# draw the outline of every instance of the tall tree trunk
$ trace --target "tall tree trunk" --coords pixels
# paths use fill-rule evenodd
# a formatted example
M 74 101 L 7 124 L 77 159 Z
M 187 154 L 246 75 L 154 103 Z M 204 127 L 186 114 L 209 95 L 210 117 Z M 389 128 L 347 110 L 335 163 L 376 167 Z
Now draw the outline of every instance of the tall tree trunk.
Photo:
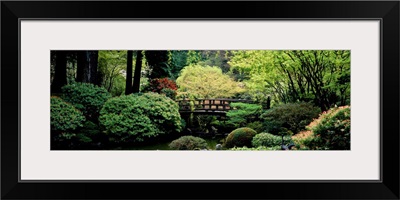
M 134 80 L 132 90 L 133 93 L 138 93 L 140 89 L 140 80 L 141 76 L 142 60 L 143 57 L 142 50 L 138 50 L 137 52 L 135 68 L 134 76 Z
M 77 55 L 77 76 L 76 81 L 78 82 L 91 83 L 98 85 L 100 84 L 98 79 L 97 78 L 98 55 L 98 51 L 79 51 Z
M 57 93 L 61 92 L 61 87 L 67 84 L 67 67 L 66 52 L 64 51 L 56 51 L 56 55 L 55 72 L 54 79 L 51 85 L 51 92 L 53 93 Z
M 88 51 L 89 56 L 89 82 L 96 85 L 100 85 L 98 78 L 98 51 Z
M 75 59 L 72 61 L 71 66 L 72 64 L 72 68 L 73 74 L 72 72 L 73 76 L 73 79 L 76 80 L 76 56 Z
M 88 83 L 89 81 L 87 74 L 87 70 L 88 66 L 87 61 L 88 60 L 86 51 L 78 51 L 77 58 L 78 62 L 77 60 L 76 78 L 76 82 Z
M 127 95 L 132 93 L 132 70 L 133 66 L 132 60 L 133 52 L 132 50 L 128 50 L 127 53 L 127 68 L 126 83 L 125 94 Z

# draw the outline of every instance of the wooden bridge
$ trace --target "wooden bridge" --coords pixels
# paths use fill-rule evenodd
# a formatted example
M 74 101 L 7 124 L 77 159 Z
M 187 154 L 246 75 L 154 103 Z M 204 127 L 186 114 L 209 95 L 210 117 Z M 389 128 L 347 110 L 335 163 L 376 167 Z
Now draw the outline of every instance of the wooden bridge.
M 220 99 L 199 99 L 191 100 L 187 99 L 181 100 L 176 100 L 179 106 L 179 112 L 182 114 L 188 113 L 186 114 L 194 113 L 198 114 L 217 115 L 225 115 L 227 111 L 234 109 L 230 106 L 230 103 L 235 102 L 252 103 L 252 101 L 250 100 L 238 99 L 224 99 L 218 98 Z

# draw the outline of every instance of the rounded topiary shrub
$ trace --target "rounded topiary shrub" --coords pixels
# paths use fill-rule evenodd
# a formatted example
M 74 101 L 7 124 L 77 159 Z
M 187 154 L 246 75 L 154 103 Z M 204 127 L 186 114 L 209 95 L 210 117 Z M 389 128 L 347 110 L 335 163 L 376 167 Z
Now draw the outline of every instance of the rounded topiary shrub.
M 306 127 L 313 119 L 318 117 L 319 113 L 321 112 L 320 108 L 314 106 L 313 104 L 304 102 L 298 102 L 296 103 L 289 103 L 276 106 L 264 112 L 260 117 L 260 118 L 264 120 L 264 128 L 266 132 L 276 135 L 285 134 L 295 134 L 301 131 L 306 129 Z
M 254 147 L 258 147 L 262 146 L 267 147 L 279 146 L 282 145 L 282 137 L 268 133 L 262 133 L 255 135 L 252 140 L 252 144 Z M 290 136 L 284 136 L 283 141 L 284 144 L 287 144 L 291 142 Z
M 203 138 L 192 136 L 183 136 L 173 141 L 169 144 L 169 147 L 174 150 L 189 150 L 206 149 L 207 147 L 207 143 Z
M 97 86 L 93 84 L 87 83 L 80 83 L 79 82 L 68 85 L 62 87 L 62 99 L 74 105 L 78 109 L 82 111 L 84 115 L 90 119 L 97 119 L 100 110 L 104 104 L 112 96 L 105 88 Z
M 314 133 L 311 138 L 305 141 L 306 146 L 310 147 L 311 149 L 324 150 L 350 150 L 350 106 L 342 106 L 344 107 L 333 108 L 328 111 L 323 113 L 320 117 L 317 124 L 310 129 Z
M 146 139 L 175 132 L 180 132 L 182 128 L 181 119 L 177 103 L 164 95 L 153 93 L 145 93 L 143 94 L 135 94 L 111 98 L 104 105 L 100 112 L 99 120 L 101 125 L 106 131 L 106 132 L 114 141 L 119 142 L 136 141 L 140 142 Z
M 80 110 L 77 109 L 72 105 L 62 100 L 61 98 L 53 96 L 52 98 L 51 96 L 51 111 L 50 115 L 51 117 L 50 122 L 52 131 L 61 132 L 65 132 L 72 131 L 80 127 L 82 127 L 82 125 L 85 120 L 85 118 Z
M 251 129 L 252 128 L 242 127 L 244 128 L 240 128 L 236 129 L 230 133 L 228 135 L 225 140 L 224 146 L 225 148 L 242 147 L 246 146 L 247 147 L 252 147 L 252 141 L 253 137 L 257 134 L 255 130 Z

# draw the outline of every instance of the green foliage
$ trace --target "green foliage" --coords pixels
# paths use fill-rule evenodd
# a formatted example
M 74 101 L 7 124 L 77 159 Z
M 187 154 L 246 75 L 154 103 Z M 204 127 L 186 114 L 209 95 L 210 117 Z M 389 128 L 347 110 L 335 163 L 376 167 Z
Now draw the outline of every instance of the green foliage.
M 181 70 L 182 69 L 187 65 L 188 51 L 186 50 L 171 50 L 168 55 L 169 55 L 168 63 L 170 67 L 170 77 L 168 77 L 172 79 L 175 80 L 177 79 Z
M 224 73 L 228 72 L 230 67 L 228 63 L 229 60 L 231 56 L 230 51 L 220 50 L 197 50 L 181 51 L 177 50 L 179 51 L 173 51 L 172 54 L 175 55 L 179 55 L 181 61 L 183 61 L 183 57 L 185 60 L 185 65 L 182 66 L 201 64 L 200 65 L 218 66 Z M 180 62 L 181 66 L 183 62 Z M 182 56 L 184 53 L 184 57 Z
M 198 64 L 205 65 L 214 66 L 218 66 L 224 72 L 222 73 L 226 73 L 229 71 L 230 67 L 230 66 L 228 63 L 230 59 L 231 53 L 230 55 L 230 51 L 222 50 L 202 50 L 201 53 L 203 55 L 202 58 L 203 58 L 202 61 L 198 62 Z
M 312 101 L 323 111 L 334 105 L 346 105 L 350 98 L 350 50 L 289 50 L 281 51 L 261 50 L 247 51 L 249 50 L 231 51 L 233 55 L 228 63 L 231 65 L 230 71 L 238 80 L 243 82 L 246 89 L 245 96 L 250 98 L 255 101 L 263 103 L 267 100 L 267 96 L 271 96 L 271 104 L 273 105 L 281 102 L 285 103 L 301 101 Z
M 174 90 L 169 88 L 165 88 L 161 90 L 160 94 L 165 94 L 165 95 L 173 100 L 175 100 L 177 95 L 177 94 L 176 90 Z
M 264 121 L 265 130 L 270 133 L 277 135 L 282 134 L 287 135 L 285 134 L 297 133 L 302 130 L 305 130 L 305 128 L 313 119 L 317 117 L 321 111 L 318 107 L 313 106 L 313 104 L 304 102 L 293 103 L 283 104 L 276 106 L 264 112 L 261 117 Z
M 79 141 L 83 143 L 88 143 L 92 142 L 92 139 L 84 134 L 77 134 L 76 136 L 78 140 Z
M 181 118 L 180 122 L 181 120 L 181 129 L 182 131 L 185 127 L 186 128 L 187 125 L 185 119 Z
M 140 80 L 140 86 L 139 91 L 143 91 L 147 89 L 149 84 L 149 78 L 145 77 L 141 77 Z
M 156 79 L 151 79 L 147 85 L 143 88 L 143 92 L 153 92 L 161 94 L 165 94 L 168 97 L 174 100 L 175 100 L 177 94 L 176 89 L 177 91 L 177 87 L 176 82 L 168 78 L 154 78 Z
M 197 97 L 204 98 L 211 98 L 232 97 L 239 93 L 244 91 L 240 86 L 240 84 L 231 79 L 228 75 L 222 73 L 222 71 L 219 67 L 213 66 L 189 65 L 182 70 L 180 75 L 176 81 L 179 87 L 178 91 L 191 94 Z
M 51 145 L 53 150 L 61 150 L 82 149 L 89 149 L 91 148 L 90 144 L 94 141 L 89 137 L 84 134 L 78 133 L 62 133 L 53 136 Z
M 73 84 L 67 85 L 62 87 L 62 97 L 65 101 L 70 103 L 83 112 L 83 113 L 88 119 L 92 119 L 96 120 L 98 116 L 100 110 L 104 104 L 112 96 L 105 88 L 96 86 L 96 85 L 88 83 L 80 83 L 78 82 Z
M 126 84 L 126 80 L 124 76 L 119 74 L 120 75 L 116 76 L 113 80 L 113 83 L 111 88 L 109 92 L 113 97 L 122 95 L 123 93 L 124 95 Z
M 104 135 L 99 128 L 97 124 L 96 124 L 91 121 L 84 121 L 83 123 L 79 123 L 79 126 L 74 129 L 70 129 L 62 131 L 63 130 L 56 130 L 52 129 L 52 137 L 51 148 L 54 149 L 60 150 L 67 149 L 65 150 L 78 149 L 89 149 L 98 148 L 98 146 L 94 146 L 94 144 L 99 144 L 104 142 Z M 63 125 L 74 122 L 73 120 L 67 120 L 63 122 Z M 79 110 L 79 112 L 82 120 L 84 117 Z M 78 119 L 76 116 L 74 120 Z M 54 119 L 50 122 L 53 123 Z
M 101 85 L 109 92 L 114 96 L 118 96 L 124 93 L 126 84 L 125 85 L 125 81 L 124 72 L 126 71 L 127 59 L 127 51 L 107 50 L 100 50 L 98 57 L 98 68 L 101 75 L 101 81 L 102 79 Z
M 189 65 L 196 64 L 202 60 L 201 52 L 199 51 L 189 50 L 187 53 L 187 60 L 186 64 Z
M 277 136 L 269 133 L 260 133 L 256 135 L 255 135 L 252 140 L 252 144 L 254 147 L 258 147 L 262 146 L 269 147 L 278 146 L 282 145 L 282 138 L 281 136 Z M 290 136 L 284 136 L 283 141 L 284 139 L 283 144 L 287 144 L 291 142 L 291 140 Z
M 280 73 L 275 65 L 275 57 L 276 51 L 264 50 L 242 50 L 238 51 L 232 51 L 233 56 L 228 63 L 231 65 L 230 72 L 236 77 L 235 79 L 244 83 L 246 91 L 242 96 L 242 98 L 248 98 L 259 103 L 266 103 L 268 96 L 272 95 L 274 99 L 281 100 L 279 96 L 280 92 L 275 85 L 283 80 L 284 80 L 284 76 Z
M 252 147 L 252 143 L 251 142 L 253 138 L 257 133 L 252 129 L 246 127 L 242 127 L 242 128 L 235 129 L 235 130 L 228 134 L 228 136 L 226 137 L 224 145 L 222 145 L 226 148 L 241 147 L 247 146 L 245 147 Z
M 259 146 L 257 147 L 234 147 L 229 149 L 229 150 L 236 151 L 257 151 L 270 150 L 274 151 L 279 150 L 281 150 L 281 146 L 266 147 L 264 146 Z
M 169 147 L 174 150 L 189 150 L 206 149 L 208 144 L 207 144 L 206 140 L 203 139 L 199 137 L 189 136 L 183 136 L 173 141 L 169 144 Z
M 260 133 L 264 131 L 263 123 L 259 121 L 255 121 L 253 122 L 247 123 L 245 126 L 254 130 L 258 133 Z
M 146 50 L 145 53 L 145 58 L 148 65 L 149 66 L 146 73 L 148 78 L 152 79 L 157 78 L 171 77 L 171 67 L 169 64 L 169 54 L 167 50 Z
M 51 149 L 54 150 L 65 149 L 69 149 L 69 150 L 75 147 L 76 135 L 75 133 L 60 133 L 54 134 L 52 131 L 51 145 Z
M 217 120 L 215 116 L 205 115 L 194 115 L 192 121 L 192 125 L 193 125 L 198 128 L 199 131 L 208 132 L 213 131 L 211 127 Z
M 226 123 L 228 122 L 224 120 L 214 120 L 210 122 L 210 125 L 214 126 L 218 131 L 218 133 L 229 133 L 233 131 L 235 129 L 236 129 L 234 125 L 230 123 Z M 250 126 L 249 128 L 251 128 Z
M 72 131 L 78 128 L 83 126 L 83 124 L 82 124 L 85 120 L 84 116 L 83 116 L 82 112 L 77 109 L 72 105 L 62 100 L 61 98 L 53 96 L 52 98 L 51 96 L 51 117 L 50 122 L 52 131 L 59 131 L 61 132 Z
M 77 138 L 77 136 L 83 136 L 80 134 L 75 134 L 83 127 L 83 123 L 86 123 L 85 118 L 82 113 L 82 112 L 77 109 L 72 105 L 64 101 L 60 97 L 51 96 L 51 117 L 50 121 L 51 127 L 51 145 L 52 149 L 70 149 L 77 145 L 81 144 L 80 138 Z
M 169 134 L 175 132 L 180 132 L 182 128 L 181 119 L 178 109 L 178 104 L 166 96 L 155 93 L 145 93 L 141 94 L 135 94 L 111 98 L 105 103 L 101 111 L 99 120 L 101 125 L 104 127 L 108 135 L 114 138 L 114 140 L 118 142 L 135 141 L 141 142 L 147 138 L 156 137 L 160 135 Z
M 312 137 L 304 141 L 304 144 L 312 149 L 323 150 L 350 150 L 350 109 L 349 105 L 344 107 L 334 108 L 323 114 L 322 115 L 318 124 L 312 128 L 314 138 Z
M 339 105 L 343 105 L 350 96 L 350 51 L 346 50 L 297 50 L 295 51 L 282 51 L 277 58 L 280 67 L 279 68 L 281 72 L 285 73 L 288 78 L 288 96 L 291 101 L 307 101 L 311 100 L 324 111 L 336 104 Z
M 100 130 L 99 126 L 91 121 L 86 121 L 83 123 L 83 127 L 79 129 L 79 132 L 86 136 L 91 138 L 97 136 L 99 133 L 100 135 Z
M 234 109 L 227 112 L 228 122 L 229 123 L 233 124 L 236 128 L 245 126 L 248 123 L 258 120 L 258 118 L 262 111 L 262 109 L 261 105 L 256 104 L 244 103 L 231 103 L 231 105 L 230 106 Z

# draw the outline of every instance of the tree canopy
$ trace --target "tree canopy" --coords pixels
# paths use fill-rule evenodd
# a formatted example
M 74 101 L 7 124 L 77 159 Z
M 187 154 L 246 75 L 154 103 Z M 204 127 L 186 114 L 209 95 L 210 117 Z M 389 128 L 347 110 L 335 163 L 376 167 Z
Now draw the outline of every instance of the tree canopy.
M 219 67 L 206 65 L 204 66 L 196 64 L 197 65 L 190 65 L 183 68 L 180 75 L 177 80 L 177 83 L 179 87 L 179 92 L 183 92 L 188 93 L 201 98 L 213 98 L 232 97 L 244 91 L 239 82 L 234 81 L 229 75 L 223 73 Z
M 312 101 L 323 110 L 325 110 L 337 104 L 344 105 L 349 102 L 350 94 L 350 51 L 346 50 L 288 50 L 282 51 L 257 50 L 253 51 L 234 51 L 233 56 L 229 62 L 231 66 L 231 73 L 236 75 L 237 79 L 244 83 L 246 90 L 246 94 L 256 100 L 266 99 L 266 96 L 273 96 L 275 103 L 281 102 L 285 103 L 301 101 Z

